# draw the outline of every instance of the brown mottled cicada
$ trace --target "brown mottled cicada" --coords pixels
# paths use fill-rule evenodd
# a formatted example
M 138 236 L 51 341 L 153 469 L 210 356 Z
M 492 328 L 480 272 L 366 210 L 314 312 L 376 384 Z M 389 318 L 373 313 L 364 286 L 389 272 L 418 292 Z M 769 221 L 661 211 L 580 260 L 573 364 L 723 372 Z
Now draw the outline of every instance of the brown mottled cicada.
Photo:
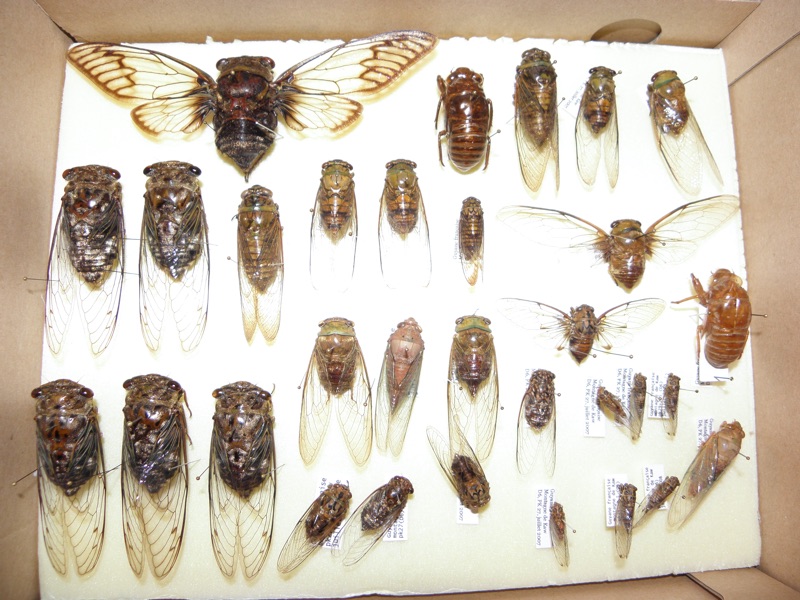
M 515 110 L 515 131 L 521 171 L 526 186 L 535 193 L 540 188 L 551 155 L 554 161 L 556 189 L 559 185 L 559 153 L 556 73 L 548 52 L 533 47 L 523 53 L 521 63 L 516 70 L 514 102 Z
M 339 483 L 330 484 L 312 503 L 300 519 L 287 540 L 278 558 L 277 567 L 281 573 L 288 573 L 297 568 L 317 548 L 323 545 L 330 537 L 344 520 L 349 508 L 352 495 L 347 485 Z
M 140 317 L 141 329 L 147 346 L 154 351 L 158 349 L 165 316 L 169 309 L 175 321 L 182 349 L 187 352 L 193 350 L 201 340 L 206 326 L 209 294 L 209 279 L 210 271 L 207 222 L 198 179 L 200 169 L 190 164 L 178 161 L 165 161 L 146 167 L 144 173 L 147 177 L 139 259 L 140 279 Z
M 538 369 L 532 372 L 520 406 L 517 427 L 517 440 L 516 461 L 519 472 L 524 474 L 530 471 L 537 457 L 541 457 L 546 474 L 552 476 L 555 468 L 556 458 L 556 412 L 554 380 L 556 375 L 548 370 Z
M 718 269 L 713 274 L 707 292 L 697 277 L 692 275 L 692 283 L 696 294 L 675 303 L 696 299 L 706 310 L 705 320 L 697 328 L 697 359 L 699 364 L 701 339 L 705 337 L 704 357 L 713 368 L 726 368 L 741 357 L 749 336 L 749 328 L 752 316 L 752 310 L 748 293 L 742 286 L 742 279 L 727 269 Z
M 456 492 L 461 503 L 464 507 L 475 513 L 488 504 L 491 498 L 490 493 L 490 486 L 482 467 L 473 450 L 460 430 L 454 430 L 455 436 L 451 435 L 449 443 L 434 427 L 428 427 L 427 432 L 428 440 L 440 466 Z
M 648 515 L 662 507 L 671 494 L 678 488 L 680 482 L 676 476 L 668 476 L 654 487 L 643 501 L 637 505 L 634 517 L 634 527 L 639 526 Z
M 354 271 L 358 226 L 353 167 L 343 160 L 333 160 L 322 164 L 322 174 L 313 212 L 311 230 L 310 273 L 313 286 L 319 290 L 345 291 L 350 285 Z
M 253 578 L 262 570 L 271 543 L 276 489 L 272 405 L 270 393 L 248 382 L 240 381 L 216 389 L 212 394 L 216 401 L 210 452 L 209 496 L 211 537 L 215 558 L 222 573 L 230 578 L 233 574 L 240 560 L 246 577 Z
M 680 527 L 690 515 L 694 512 L 727 468 L 740 452 L 742 440 L 746 436 L 738 420 L 731 423 L 723 422 L 718 431 L 714 432 L 703 444 L 685 474 L 680 485 L 675 493 L 668 515 L 668 522 L 671 527 Z
M 654 74 L 647 89 L 652 121 L 658 147 L 674 181 L 686 194 L 697 195 L 701 190 L 703 165 L 707 161 L 717 180 L 722 184 L 722 177 L 686 98 L 685 87 L 675 71 L 665 70 Z
M 271 58 L 247 56 L 221 59 L 216 64 L 219 74 L 216 80 L 196 66 L 156 51 L 129 46 L 104 43 L 77 44 L 66 54 L 69 61 L 103 91 L 116 99 L 137 103 L 131 113 L 134 123 L 146 133 L 157 136 L 168 133 L 189 133 L 199 129 L 211 116 L 218 150 L 233 160 L 247 178 L 275 141 L 279 116 L 293 130 L 326 130 L 335 134 L 353 125 L 362 114 L 362 105 L 346 96 L 373 94 L 384 90 L 431 51 L 437 43 L 436 36 L 420 31 L 395 31 L 337 45 L 302 61 L 273 79 L 274 62 Z
M 387 171 L 380 203 L 378 233 L 381 267 L 384 280 L 390 288 L 415 287 L 425 287 L 429 284 L 431 275 L 431 258 L 428 225 L 422 196 L 415 171 L 416 165 L 413 161 L 398 159 L 386 164 Z
M 343 318 L 334 317 L 325 320 L 319 324 L 320 330 L 309 363 L 303 388 L 299 441 L 300 453 L 304 463 L 309 464 L 314 461 L 322 445 L 330 418 L 331 404 L 336 403 L 338 420 L 350 454 L 357 465 L 364 465 L 369 457 L 372 444 L 372 401 L 369 380 L 361 349 L 355 334 L 353 322 Z
M 464 172 L 472 170 L 484 161 L 484 170 L 488 165 L 491 143 L 489 132 L 492 126 L 493 114 L 492 101 L 485 96 L 483 88 L 483 76 L 463 66 L 452 71 L 446 81 L 439 75 L 437 79 L 440 95 L 436 113 L 435 124 L 438 128 L 439 116 L 442 107 L 446 127 L 438 133 L 439 162 L 443 165 L 441 146 L 444 139 L 448 144 L 448 155 L 452 164 L 460 171 Z
M 119 171 L 99 165 L 88 165 L 65 170 L 63 176 L 67 182 L 54 230 L 48 267 L 45 320 L 48 345 L 53 353 L 60 352 L 75 304 L 79 304 L 93 353 L 98 356 L 106 349 L 115 331 L 121 295 L 124 267 L 123 241 L 125 236 Z
M 468 197 L 463 201 L 458 224 L 458 244 L 462 270 L 467 281 L 472 287 L 482 275 L 483 269 L 484 247 L 484 216 L 480 200 L 473 197 Z
M 413 318 L 409 318 L 399 324 L 388 340 L 377 388 L 375 428 L 377 447 L 384 452 L 388 446 L 394 455 L 399 455 L 403 445 L 419 383 L 424 351 L 424 343 L 421 336 L 421 328 Z
M 97 411 L 91 390 L 71 380 L 61 379 L 44 384 L 30 393 L 36 401 L 36 440 L 40 518 L 45 548 L 51 564 L 58 573 L 65 575 L 73 557 L 78 575 L 86 575 L 95 568 L 103 546 L 105 529 L 106 484 L 102 446 Z
M 541 302 L 514 298 L 501 298 L 498 305 L 502 313 L 513 322 L 522 327 L 535 331 L 537 341 L 549 345 L 556 341 L 556 350 L 560 351 L 567 348 L 578 364 L 582 363 L 590 354 L 594 345 L 598 343 L 603 350 L 608 351 L 614 346 L 623 346 L 631 341 L 635 332 L 653 322 L 665 309 L 665 301 L 655 298 L 649 298 L 632 301 L 614 307 L 597 316 L 593 308 L 585 304 L 571 309 L 569 314 L 561 310 Z
M 551 544 L 557 560 L 560 566 L 565 567 L 569 567 L 569 552 L 568 535 L 563 506 L 559 502 L 555 502 L 551 505 L 550 514 L 549 528 L 551 539 Z
M 129 564 L 136 575 L 141 576 L 145 562 L 149 562 L 156 578 L 166 577 L 173 568 L 181 550 L 185 523 L 188 480 L 187 447 L 187 425 L 183 405 L 186 401 L 186 395 L 179 383 L 165 376 L 150 374 L 131 378 L 123 383 L 126 395 L 123 411 L 124 423 L 121 470 L 123 531 Z
M 602 386 L 597 389 L 596 402 L 601 411 L 611 416 L 614 422 L 627 428 L 633 441 L 637 440 L 640 436 L 643 422 L 646 393 L 646 378 L 640 374 L 635 374 L 633 383 L 628 400 L 625 402 Z
M 699 200 L 677 207 L 643 230 L 639 220 L 623 219 L 612 222 L 609 233 L 588 221 L 564 211 L 528 206 L 507 206 L 498 211 L 498 218 L 540 244 L 557 247 L 593 251 L 599 260 L 608 264 L 608 271 L 615 283 L 628 291 L 637 285 L 643 276 L 648 258 L 663 264 L 677 263 L 688 259 L 697 249 L 699 243 L 716 230 L 736 213 L 739 207 L 738 197 L 730 195 L 722 195 Z
M 282 229 L 278 207 L 273 200 L 271 191 L 261 186 L 256 185 L 243 192 L 238 211 L 238 270 L 242 319 L 246 338 L 250 343 L 257 327 L 267 341 L 271 342 L 276 338 L 280 324 L 282 302 L 284 269 Z
M 499 403 L 499 391 L 497 359 L 489 319 L 474 315 L 467 315 L 456 320 L 455 334 L 451 346 L 448 377 L 448 417 L 450 438 L 454 440 L 460 430 L 474 449 L 478 458 L 484 460 L 490 455 L 494 440 Z
M 605 165 L 610 187 L 614 188 L 617 182 L 619 171 L 619 143 L 617 117 L 617 110 L 614 78 L 618 73 L 611 69 L 600 66 L 590 69 L 581 102 L 575 128 L 575 135 L 578 171 L 585 184 L 590 186 L 594 184 L 601 155 L 605 157 Z
M 407 478 L 400 476 L 393 476 L 388 483 L 378 488 L 364 500 L 349 518 L 336 538 L 334 554 L 343 554 L 343 564 L 347 567 L 356 563 L 383 537 L 386 532 L 398 519 L 405 508 L 409 495 L 415 493 L 412 484 Z
M 615 533 L 615 543 L 618 556 L 623 559 L 627 558 L 630 550 L 635 509 L 636 509 L 636 497 L 637 489 L 634 485 L 627 483 L 618 484 L 618 498 L 615 513 L 614 525 Z

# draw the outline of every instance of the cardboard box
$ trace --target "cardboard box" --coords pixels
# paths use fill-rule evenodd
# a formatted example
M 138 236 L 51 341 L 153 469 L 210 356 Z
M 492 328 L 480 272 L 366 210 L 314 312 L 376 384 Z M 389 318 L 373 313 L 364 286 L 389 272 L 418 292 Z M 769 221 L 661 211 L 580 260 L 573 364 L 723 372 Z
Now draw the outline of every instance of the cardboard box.
M 660 3 L 577 2 L 555 9 L 546 2 L 520 7 L 512 1 L 488 4 L 443 2 L 423 14 L 415 3 L 360 7 L 354 2 L 304 4 L 302 12 L 289 5 L 194 3 L 190 9 L 180 2 L 135 5 L 85 2 L 64 6 L 56 2 L 12 1 L 4 8 L 2 70 L 8 88 L 4 98 L 7 132 L 3 139 L 2 285 L 0 326 L 8 347 L 3 369 L 8 411 L 3 419 L 5 444 L 0 481 L 11 482 L 35 466 L 29 391 L 39 383 L 43 288 L 24 281 L 24 277 L 39 277 L 47 260 L 60 101 L 66 48 L 74 40 L 203 41 L 208 34 L 216 40 L 246 39 L 351 38 L 391 29 L 416 28 L 429 30 L 444 38 L 452 36 L 587 38 L 610 23 L 635 17 L 657 23 L 662 28 L 658 43 L 722 47 L 726 53 L 735 130 L 750 293 L 756 310 L 770 315 L 752 326 L 752 351 L 754 356 L 762 532 L 762 558 L 760 568 L 695 574 L 695 579 L 676 577 L 504 593 L 502 597 L 612 597 L 638 597 L 659 594 L 705 597 L 704 585 L 725 597 L 797 597 L 800 581 L 796 566 L 800 545 L 794 532 L 800 519 L 794 505 L 799 442 L 792 434 L 788 401 L 791 383 L 785 374 L 797 355 L 789 296 L 797 267 L 791 263 L 799 244 L 789 230 L 797 220 L 790 198 L 797 185 L 795 162 L 794 92 L 800 87 L 786 76 L 797 63 L 800 47 L 793 37 L 800 28 L 800 8 L 788 0 L 738 3 L 702 1 L 683 4 L 680 9 Z M 13 488 L 3 485 L 2 547 L 4 551 L 0 579 L 7 598 L 36 596 L 36 484 L 30 477 Z

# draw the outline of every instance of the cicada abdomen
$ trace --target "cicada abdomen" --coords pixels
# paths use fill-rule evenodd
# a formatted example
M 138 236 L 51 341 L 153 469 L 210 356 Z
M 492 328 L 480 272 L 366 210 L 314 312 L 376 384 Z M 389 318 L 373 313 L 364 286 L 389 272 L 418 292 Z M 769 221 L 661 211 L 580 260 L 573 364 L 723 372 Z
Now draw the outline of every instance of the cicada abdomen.
M 271 191 L 261 186 L 253 186 L 242 193 L 242 199 L 238 211 L 238 268 L 241 310 L 245 337 L 250 343 L 257 327 L 268 342 L 274 341 L 279 331 L 282 303 L 284 268 L 282 228 L 278 207 L 273 200 Z
M 262 570 L 271 543 L 276 489 L 275 464 L 275 443 L 273 433 L 272 401 L 270 393 L 251 383 L 241 381 L 221 387 L 213 392 L 216 403 L 211 441 L 209 488 L 210 516 L 212 545 L 217 563 L 223 574 L 230 577 L 235 571 L 237 563 L 241 564 L 246 577 L 253 578 Z
M 48 344 L 54 354 L 61 351 L 74 306 L 78 304 L 94 355 L 100 355 L 111 341 L 117 323 L 124 270 L 124 222 L 121 198 L 120 172 L 98 164 L 67 169 L 63 174 L 66 184 L 53 235 L 48 268 L 45 321 Z
M 618 73 L 611 69 L 601 66 L 590 69 L 581 102 L 575 128 L 575 135 L 578 171 L 584 183 L 590 186 L 594 184 L 601 155 L 605 158 L 605 165 L 610 187 L 614 188 L 618 179 L 619 167 L 619 144 L 615 87 L 614 78 Z
M 90 389 L 68 379 L 61 379 L 44 384 L 30 393 L 36 401 L 36 434 L 39 506 L 44 545 L 51 564 L 58 573 L 65 575 L 73 559 L 78 575 L 88 575 L 96 566 L 103 546 L 105 529 L 106 489 L 103 454 L 97 409 Z

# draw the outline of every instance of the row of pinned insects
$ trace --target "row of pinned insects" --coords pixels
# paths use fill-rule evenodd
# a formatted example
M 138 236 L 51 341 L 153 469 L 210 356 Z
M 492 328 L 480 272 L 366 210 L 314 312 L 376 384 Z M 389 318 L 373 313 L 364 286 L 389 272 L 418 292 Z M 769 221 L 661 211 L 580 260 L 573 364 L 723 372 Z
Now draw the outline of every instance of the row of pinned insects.
M 279 115 L 292 130 L 325 130 L 336 133 L 353 125 L 360 115 L 363 107 L 349 96 L 379 93 L 433 51 L 438 38 L 422 31 L 395 31 L 338 45 L 298 63 L 273 80 L 274 63 L 271 58 L 246 56 L 219 60 L 217 67 L 220 72 L 217 80 L 197 67 L 163 53 L 130 46 L 100 43 L 77 44 L 68 51 L 68 60 L 103 91 L 117 99 L 137 103 L 131 114 L 136 125 L 149 134 L 190 133 L 212 118 L 217 149 L 235 162 L 247 178 L 275 141 Z M 516 140 L 523 179 L 532 192 L 539 189 L 551 156 L 555 164 L 556 188 L 559 180 L 556 72 L 549 53 L 534 47 L 524 52 L 516 73 L 514 100 Z M 686 98 L 684 85 L 674 70 L 657 71 L 647 89 L 653 127 L 658 147 L 676 184 L 693 196 L 701 190 L 703 165 L 707 162 L 720 183 L 720 174 Z M 440 111 L 444 116 L 444 128 L 439 133 L 440 160 L 442 141 L 447 141 L 451 163 L 460 171 L 471 171 L 483 163 L 488 166 L 493 110 L 483 91 L 483 76 L 463 67 L 453 70 L 446 79 L 438 77 L 440 96 L 436 114 L 437 128 Z M 590 69 L 575 128 L 578 170 L 585 184 L 593 185 L 600 160 L 604 155 L 610 186 L 615 186 L 619 171 L 619 144 L 614 77 L 619 73 L 604 66 Z
M 173 570 L 182 547 L 188 489 L 187 424 L 183 406 L 187 397 L 181 385 L 168 377 L 152 374 L 130 378 L 123 385 L 126 391 L 121 473 L 123 530 L 128 561 L 135 574 L 141 576 L 147 562 L 156 578 L 163 578 Z M 91 390 L 73 381 L 61 378 L 34 389 L 40 514 L 45 548 L 54 570 L 64 575 L 74 560 L 79 575 L 91 574 L 98 561 L 105 537 L 106 475 L 97 411 Z M 238 381 L 213 391 L 216 402 L 210 451 L 209 516 L 213 552 L 221 572 L 232 577 L 240 563 L 245 576 L 252 579 L 262 570 L 271 543 L 276 489 L 276 471 L 271 394 L 252 384 Z M 292 571 L 332 536 L 345 565 L 355 564 L 377 543 L 400 516 L 414 487 L 406 477 L 396 476 L 367 496 L 339 531 L 353 497 L 347 484 L 329 484 L 304 512 L 280 552 L 276 566 L 282 574 Z M 667 477 L 637 506 L 635 485 L 621 485 L 615 520 L 615 539 L 619 557 L 627 558 L 633 529 L 675 492 L 668 520 L 672 527 L 679 527 L 698 506 L 740 450 L 744 432 L 737 421 L 723 425 L 704 442 L 680 484 L 674 476 Z M 449 445 L 434 428 L 427 429 L 431 447 L 464 506 L 475 512 L 484 509 L 490 500 L 489 485 L 479 460 L 459 428 L 451 423 Z M 536 370 L 523 401 L 520 417 L 537 411 L 543 395 L 549 395 L 550 419 L 554 419 L 553 373 Z M 552 504 L 550 528 L 555 554 L 562 567 L 570 564 L 563 506 Z M 339 404 L 356 402 L 352 397 L 339 396 Z
M 66 185 L 52 240 L 47 282 L 46 327 L 48 344 L 55 354 L 61 350 L 75 304 L 82 311 L 93 352 L 100 355 L 110 343 L 116 326 L 124 273 L 124 226 L 119 172 L 106 166 L 91 165 L 65 170 Z M 199 344 L 206 326 L 209 292 L 209 258 L 208 229 L 198 178 L 201 170 L 187 163 L 170 161 L 149 165 L 140 240 L 139 273 L 140 323 L 147 347 L 157 351 L 166 314 L 173 314 L 183 350 L 190 351 Z M 604 261 L 615 284 L 629 291 L 641 281 L 648 259 L 669 263 L 688 259 L 700 243 L 738 211 L 738 199 L 733 196 L 717 196 L 678 206 L 644 230 L 640 222 L 630 218 L 613 221 L 609 232 L 573 214 L 539 207 L 509 206 L 499 210 L 498 218 L 542 244 L 585 249 Z M 284 269 L 282 228 L 277 205 L 268 189 L 255 185 L 244 192 L 238 212 L 238 267 L 241 309 L 245 335 L 249 342 L 258 328 L 268 342 L 276 338 L 280 324 Z M 411 160 L 389 161 L 380 203 L 378 234 L 382 273 L 387 284 L 394 288 L 428 286 L 431 273 L 431 254 L 427 220 L 420 186 Z M 310 263 L 311 282 L 316 289 L 344 291 L 349 286 L 353 274 L 358 228 L 353 169 L 346 161 L 336 160 L 324 163 L 312 217 Z M 477 198 L 464 199 L 459 216 L 458 243 L 463 272 L 468 283 L 475 286 L 483 274 L 484 212 Z M 736 328 L 746 330 L 748 325 L 737 315 Z M 707 297 L 701 285 L 694 281 L 699 298 Z

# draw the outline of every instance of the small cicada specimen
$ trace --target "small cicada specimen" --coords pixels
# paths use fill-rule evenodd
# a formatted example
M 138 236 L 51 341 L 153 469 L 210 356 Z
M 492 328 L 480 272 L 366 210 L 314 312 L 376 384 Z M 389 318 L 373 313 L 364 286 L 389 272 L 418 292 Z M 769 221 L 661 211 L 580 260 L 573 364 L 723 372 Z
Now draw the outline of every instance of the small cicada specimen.
M 144 173 L 147 177 L 139 259 L 140 279 L 140 317 L 141 329 L 147 346 L 154 351 L 158 349 L 165 317 L 168 309 L 174 317 L 182 349 L 187 352 L 193 350 L 201 340 L 206 326 L 209 294 L 209 279 L 210 271 L 207 222 L 198 180 L 201 170 L 190 164 L 178 161 L 165 161 L 146 167 Z
M 648 515 L 662 507 L 671 494 L 678 488 L 680 482 L 676 476 L 668 476 L 651 490 L 644 501 L 638 504 L 635 511 L 634 520 L 634 527 L 639 526 Z
M 676 184 L 689 195 L 697 195 L 701 190 L 703 165 L 707 161 L 717 180 L 722 184 L 722 177 L 686 98 L 684 85 L 674 70 L 664 70 L 654 74 L 648 87 L 648 96 L 653 126 L 659 150 Z
M 440 466 L 456 492 L 460 502 L 464 507 L 475 513 L 488 504 L 491 498 L 490 493 L 490 486 L 479 460 L 460 430 L 455 430 L 448 443 L 442 435 L 430 426 L 427 430 L 428 440 Z
M 752 312 L 748 293 L 742 286 L 742 279 L 727 269 L 718 269 L 713 273 L 707 292 L 697 277 L 692 275 L 692 283 L 695 290 L 695 295 L 677 302 L 695 299 L 706 309 L 705 320 L 697 327 L 697 359 L 699 364 L 701 339 L 705 337 L 704 357 L 713 368 L 726 368 L 741 357 L 748 339 Z
M 615 543 L 618 556 L 623 559 L 627 558 L 630 550 L 635 509 L 636 509 L 636 498 L 637 488 L 631 484 L 626 483 L 622 484 L 618 484 L 618 501 L 616 506 L 614 523 L 615 535 Z
M 349 508 L 352 495 L 347 484 L 335 483 L 329 485 L 312 503 L 300 519 L 287 540 L 278 558 L 277 567 L 281 573 L 288 573 L 297 568 L 317 548 L 323 545 L 330 537 L 344 520 Z
M 313 286 L 320 290 L 345 291 L 350 285 L 354 269 L 358 227 L 353 166 L 342 160 L 333 160 L 322 164 L 322 174 L 313 212 L 311 229 L 310 272 Z
M 131 115 L 139 129 L 155 136 L 172 133 L 188 134 L 198 129 L 208 120 L 212 121 L 217 149 L 235 162 L 246 178 L 265 155 L 277 137 L 278 117 L 293 130 L 325 130 L 335 134 L 353 125 L 362 114 L 362 105 L 346 96 L 375 94 L 387 88 L 431 51 L 437 43 L 437 37 L 421 31 L 395 31 L 340 44 L 304 60 L 273 79 L 274 61 L 268 57 L 245 56 L 221 59 L 216 64 L 219 74 L 216 80 L 195 66 L 160 52 L 129 46 L 104 43 L 77 44 L 66 54 L 69 61 L 103 91 L 116 99 L 136 103 Z
M 145 562 L 150 562 L 153 574 L 158 578 L 166 577 L 173 568 L 181 551 L 185 522 L 188 481 L 187 446 L 187 425 L 183 406 L 186 402 L 186 395 L 179 383 L 165 376 L 150 374 L 130 378 L 122 384 L 127 393 L 123 410 L 124 424 L 122 455 L 122 497 L 123 531 L 129 564 L 136 575 L 141 576 Z
M 663 394 L 664 409 L 666 413 L 667 419 L 666 427 L 668 435 L 674 436 L 676 433 L 678 421 L 679 394 L 680 392 L 680 377 L 669 372 Z
M 619 73 L 611 69 L 600 66 L 590 69 L 581 102 L 575 128 L 575 135 L 578 171 L 584 183 L 590 186 L 594 184 L 601 155 L 605 157 L 605 165 L 610 187 L 614 188 L 617 182 L 619 170 L 619 141 L 614 77 Z
M 280 324 L 282 301 L 284 268 L 282 228 L 277 204 L 273 202 L 271 190 L 256 185 L 243 192 L 238 211 L 238 270 L 242 319 L 246 338 L 250 343 L 257 327 L 269 343 L 276 339 Z
M 448 377 L 448 417 L 450 438 L 455 439 L 461 430 L 474 449 L 478 458 L 484 460 L 489 456 L 494 442 L 499 403 L 499 390 L 497 358 L 489 319 L 475 315 L 467 315 L 456 320 L 455 334 L 451 346 Z
M 459 254 L 464 275 L 467 281 L 471 286 L 475 285 L 482 274 L 483 270 L 484 244 L 484 216 L 480 201 L 473 197 L 468 197 L 463 201 L 458 224 L 458 240 Z
M 602 386 L 597 389 L 596 402 L 601 411 L 611 416 L 615 422 L 625 427 L 629 430 L 632 440 L 635 441 L 640 437 L 644 414 L 644 409 L 646 393 L 646 378 L 640 374 L 635 374 L 633 384 L 627 403 L 622 400 Z
M 566 212 L 546 208 L 525 206 L 506 206 L 498 212 L 498 218 L 540 244 L 557 247 L 593 251 L 599 260 L 608 264 L 608 272 L 617 285 L 629 291 L 638 284 L 644 273 L 647 260 L 652 259 L 663 264 L 674 264 L 688 259 L 697 249 L 699 243 L 716 230 L 737 212 L 739 205 L 737 196 L 723 195 L 699 200 L 677 207 L 643 230 L 639 220 L 623 219 L 612 222 L 609 233 L 588 221 Z
M 560 503 L 555 502 L 551 505 L 549 527 L 552 547 L 558 563 L 563 567 L 569 567 L 569 547 L 568 542 L 567 529 L 563 507 Z
M 556 73 L 548 52 L 535 48 L 523 52 L 521 63 L 516 70 L 514 101 L 515 111 L 515 131 L 521 171 L 526 185 L 531 191 L 536 192 L 540 188 L 551 155 L 554 160 L 556 189 L 558 189 L 560 177 L 559 170 L 559 153 Z
M 386 164 L 387 171 L 380 203 L 378 233 L 381 267 L 384 280 L 390 288 L 413 287 L 425 287 L 429 284 L 431 275 L 431 258 L 428 225 L 422 196 L 415 171 L 416 165 L 413 161 L 399 159 Z
M 348 519 L 336 539 L 338 543 L 334 552 L 343 554 L 343 565 L 348 566 L 356 563 L 383 537 L 386 532 L 398 519 L 406 506 L 409 495 L 415 493 L 412 484 L 407 478 L 400 476 L 393 476 L 388 483 L 378 488 L 365 499 Z
M 516 461 L 519 472 L 524 474 L 530 471 L 537 457 L 541 457 L 542 463 L 548 476 L 552 476 L 555 468 L 556 458 L 556 412 L 554 380 L 556 375 L 548 370 L 538 369 L 532 372 L 520 406 L 517 427 L 517 438 Z
M 79 304 L 93 353 L 98 356 L 107 348 L 115 330 L 120 303 L 124 266 L 123 241 L 125 237 L 119 171 L 98 164 L 67 169 L 63 174 L 66 184 L 54 230 L 48 267 L 46 303 L 46 329 L 48 345 L 53 353 L 60 352 L 75 304 Z
M 597 343 L 603 351 L 608 351 L 614 346 L 623 346 L 631 341 L 635 332 L 647 326 L 660 316 L 665 307 L 665 301 L 654 298 L 649 298 L 632 301 L 614 307 L 597 316 L 592 306 L 584 304 L 571 309 L 569 313 L 540 302 L 513 298 L 504 298 L 499 300 L 499 307 L 505 316 L 518 325 L 536 332 L 537 341 L 549 345 L 556 341 L 556 350 L 560 351 L 567 348 L 578 364 L 582 363 L 590 354 Z
M 375 422 L 377 447 L 384 452 L 388 446 L 394 455 L 399 455 L 403 445 L 419 383 L 424 351 L 424 343 L 421 336 L 422 329 L 413 318 L 409 318 L 397 325 L 397 329 L 391 334 L 388 340 L 378 384 L 376 402 L 376 417 Z
M 647 393 L 647 380 L 645 376 L 640 373 L 636 373 L 633 377 L 632 387 L 630 392 L 629 401 L 629 411 L 631 415 L 631 425 L 632 439 L 636 440 L 640 436 L 644 418 Z
M 246 577 L 255 577 L 262 569 L 271 543 L 276 489 L 272 405 L 270 393 L 248 382 L 240 381 L 216 389 L 212 394 L 216 401 L 210 452 L 209 496 L 211 539 L 216 561 L 222 573 L 230 578 L 240 560 Z
M 718 431 L 712 433 L 699 449 L 698 453 L 687 470 L 678 489 L 675 494 L 669 511 L 668 520 L 669 526 L 678 527 L 694 512 L 722 474 L 740 452 L 742 440 L 746 436 L 738 420 L 731 423 L 723 422 Z
M 97 410 L 91 390 L 71 380 L 61 379 L 44 384 L 30 393 L 36 401 L 36 434 L 39 506 L 44 545 L 51 564 L 58 573 L 65 575 L 73 557 L 78 575 L 86 575 L 95 568 L 103 546 L 105 529 L 106 485 L 103 455 Z
M 440 95 L 436 113 L 435 124 L 438 128 L 440 110 L 443 108 L 445 128 L 438 132 L 439 163 L 443 165 L 441 145 L 443 141 L 447 141 L 449 159 L 456 169 L 463 172 L 471 171 L 484 161 L 484 170 L 488 165 L 491 143 L 489 132 L 492 126 L 493 114 L 492 101 L 486 97 L 483 88 L 483 76 L 465 67 L 461 67 L 452 71 L 445 81 L 440 75 L 437 79 Z
M 365 363 L 355 332 L 353 322 L 343 318 L 334 317 L 325 320 L 319 324 L 320 330 L 309 363 L 303 388 L 299 441 L 300 453 L 305 464 L 312 463 L 320 450 L 329 423 L 331 404 L 336 403 L 339 424 L 350 454 L 357 465 L 363 466 L 369 457 L 372 444 L 372 402 L 370 386 Z

